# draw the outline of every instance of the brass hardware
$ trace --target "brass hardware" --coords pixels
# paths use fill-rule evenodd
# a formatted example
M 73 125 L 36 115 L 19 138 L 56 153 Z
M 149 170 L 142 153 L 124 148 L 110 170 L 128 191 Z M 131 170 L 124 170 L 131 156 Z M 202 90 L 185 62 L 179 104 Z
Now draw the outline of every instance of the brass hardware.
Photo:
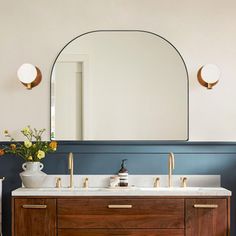
M 73 174 L 74 170 L 73 159 L 73 153 L 71 152 L 69 153 L 68 162 L 68 168 L 70 172 L 70 181 L 69 188 L 73 188 L 74 186 L 74 178 Z
M 196 208 L 204 208 L 213 209 L 218 208 L 218 205 L 214 204 L 194 204 L 193 207 Z
M 154 183 L 153 187 L 156 188 L 160 187 L 160 178 L 158 177 L 156 177 L 154 181 Z
M 128 209 L 132 208 L 132 205 L 108 205 L 108 208 L 113 209 Z
M 205 81 L 202 77 L 202 70 L 204 66 L 203 66 L 198 70 L 197 74 L 197 78 L 200 84 L 208 89 L 212 89 L 214 85 L 215 86 L 219 81 L 219 79 L 212 83 L 209 83 Z
M 88 183 L 89 180 L 87 176 L 84 180 L 83 184 L 83 188 L 88 188 L 88 187 L 89 181 Z
M 187 187 L 187 177 L 182 177 L 180 178 L 181 182 L 181 187 Z
M 175 166 L 174 158 L 174 154 L 171 152 L 170 154 L 169 152 L 168 161 L 168 167 L 169 171 L 168 178 L 168 187 L 172 187 L 172 171 L 174 170 Z
M 57 178 L 56 181 L 56 188 L 61 188 L 61 178 Z
M 47 205 L 29 205 L 25 204 L 27 205 L 23 205 L 21 206 L 25 209 L 46 209 L 47 207 Z

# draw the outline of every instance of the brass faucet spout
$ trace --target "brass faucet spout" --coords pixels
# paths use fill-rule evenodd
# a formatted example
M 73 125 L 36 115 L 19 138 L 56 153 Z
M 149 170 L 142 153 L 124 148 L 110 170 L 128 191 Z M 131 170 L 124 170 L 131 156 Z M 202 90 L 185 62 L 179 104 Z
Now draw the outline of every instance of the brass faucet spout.
M 175 167 L 174 155 L 171 151 L 171 153 L 169 153 L 168 160 L 168 167 L 169 171 L 168 178 L 168 187 L 172 187 L 172 174 L 174 173 L 172 173 Z
M 70 172 L 70 181 L 69 188 L 73 188 L 74 186 L 74 178 L 73 173 L 74 175 L 73 171 L 74 173 L 74 168 L 73 157 L 73 153 L 71 152 L 69 153 L 68 162 L 68 168 Z

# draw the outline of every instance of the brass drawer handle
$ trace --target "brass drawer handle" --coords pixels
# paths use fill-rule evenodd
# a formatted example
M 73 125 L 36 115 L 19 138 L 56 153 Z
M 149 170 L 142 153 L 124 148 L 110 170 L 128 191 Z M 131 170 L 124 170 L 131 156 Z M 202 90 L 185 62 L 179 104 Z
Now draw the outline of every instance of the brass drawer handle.
M 27 205 L 23 205 L 21 206 L 25 209 L 43 209 L 47 208 L 47 205 L 29 205 L 25 204 Z
M 206 208 L 213 209 L 218 208 L 218 205 L 214 204 L 194 204 L 193 207 L 196 208 Z
M 108 205 L 108 208 L 113 209 L 128 209 L 132 208 L 132 205 Z

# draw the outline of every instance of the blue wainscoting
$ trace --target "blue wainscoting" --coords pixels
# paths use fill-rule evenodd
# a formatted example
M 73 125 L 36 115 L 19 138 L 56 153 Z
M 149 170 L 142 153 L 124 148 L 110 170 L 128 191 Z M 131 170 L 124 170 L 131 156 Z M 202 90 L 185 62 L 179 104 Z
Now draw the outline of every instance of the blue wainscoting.
M 167 174 L 167 154 L 174 151 L 176 159 L 176 168 L 174 173 L 183 175 L 192 174 L 219 174 L 222 178 L 222 186 L 236 193 L 236 143 L 224 143 L 184 142 L 151 142 L 87 142 L 64 142 L 59 144 L 58 152 L 49 155 L 44 161 L 45 166 L 44 171 L 49 174 L 65 174 L 68 172 L 67 167 L 67 156 L 70 151 L 74 152 L 75 162 L 74 168 L 76 174 L 115 174 L 119 170 L 121 161 L 124 157 L 128 159 L 127 167 L 128 167 L 130 174 Z M 11 200 L 10 196 L 12 190 L 20 186 L 19 172 L 21 172 L 22 159 L 12 156 L 4 156 L 0 158 L 0 176 L 6 176 L 3 187 L 3 236 L 11 236 Z M 236 235 L 236 206 L 233 195 L 231 203 L 231 235 Z

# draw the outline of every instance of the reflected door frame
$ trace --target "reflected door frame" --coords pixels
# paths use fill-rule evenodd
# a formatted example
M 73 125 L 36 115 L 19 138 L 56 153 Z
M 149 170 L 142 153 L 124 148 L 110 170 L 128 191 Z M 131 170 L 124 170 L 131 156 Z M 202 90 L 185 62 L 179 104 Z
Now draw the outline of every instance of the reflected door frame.
M 81 124 L 82 136 L 82 141 L 86 135 L 85 136 L 85 131 L 84 127 L 86 127 L 86 123 L 85 114 L 87 114 L 87 106 L 85 105 L 88 101 L 89 95 L 85 95 L 83 91 L 89 91 L 85 89 L 88 87 L 89 69 L 89 59 L 88 55 L 82 54 L 63 54 L 57 62 L 61 63 L 65 62 L 67 63 L 71 62 L 76 63 L 80 63 L 82 66 L 81 72 L 82 74 L 82 95 L 81 93 L 82 101 L 82 120 Z M 55 115 L 55 87 L 54 89 L 55 83 L 55 67 L 52 73 L 52 74 L 51 97 L 54 99 L 51 99 L 51 140 L 55 139 L 55 134 L 56 130 L 55 128 L 56 124 Z

